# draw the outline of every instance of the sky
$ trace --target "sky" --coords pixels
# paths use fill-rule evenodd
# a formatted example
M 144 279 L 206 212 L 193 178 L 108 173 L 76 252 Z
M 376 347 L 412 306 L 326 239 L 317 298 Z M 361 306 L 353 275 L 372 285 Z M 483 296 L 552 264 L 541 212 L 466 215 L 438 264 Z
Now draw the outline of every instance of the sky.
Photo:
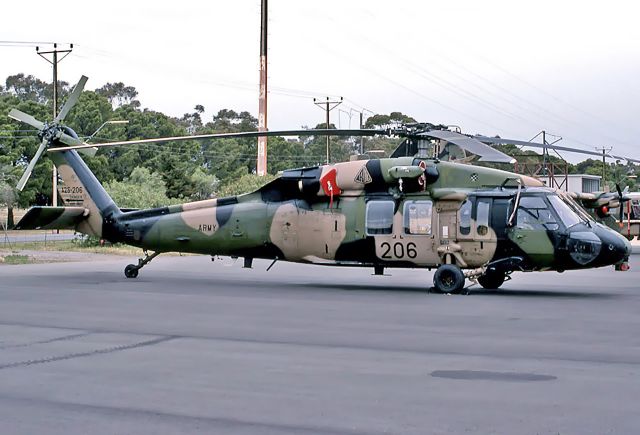
M 640 69 L 640 4 L 632 1 L 537 1 L 324 0 L 320 2 L 285 0 L 269 1 L 268 73 L 269 77 L 268 126 L 271 130 L 292 129 L 324 123 L 324 111 L 313 104 L 313 98 L 344 98 L 343 103 L 331 112 L 331 122 L 342 128 L 357 128 L 359 115 L 400 111 L 420 121 L 459 126 L 465 134 L 495 135 L 528 141 L 542 131 L 562 137 L 561 145 L 592 150 L 596 147 L 613 147 L 613 153 L 639 159 Z M 196 104 L 204 105 L 207 120 L 222 108 L 258 113 L 260 0 L 167 2 L 113 0 L 108 2 L 52 1 L 30 0 L 27 7 L 18 1 L 3 5 L 0 32 L 0 80 L 19 72 L 51 81 L 51 66 L 35 53 L 35 44 L 46 50 L 52 42 L 75 44 L 72 54 L 59 64 L 59 79 L 75 84 L 82 74 L 89 76 L 88 89 L 95 89 L 109 82 L 122 82 L 137 88 L 142 106 L 174 116 L 192 112 Z M 580 156 L 562 153 L 570 161 L 583 160 Z

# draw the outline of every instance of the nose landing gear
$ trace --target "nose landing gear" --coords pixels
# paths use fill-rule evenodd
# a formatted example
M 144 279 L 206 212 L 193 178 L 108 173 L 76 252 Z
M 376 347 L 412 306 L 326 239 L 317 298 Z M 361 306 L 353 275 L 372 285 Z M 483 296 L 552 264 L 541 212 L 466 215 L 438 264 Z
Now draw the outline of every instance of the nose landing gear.
M 506 275 L 503 271 L 491 269 L 488 269 L 485 273 L 477 278 L 477 282 L 485 289 L 497 289 L 505 282 Z
M 144 250 L 144 258 L 140 258 L 137 265 L 130 264 L 125 267 L 124 273 L 127 278 L 137 278 L 139 270 L 161 253 L 159 252 L 155 252 L 150 255 L 147 250 Z

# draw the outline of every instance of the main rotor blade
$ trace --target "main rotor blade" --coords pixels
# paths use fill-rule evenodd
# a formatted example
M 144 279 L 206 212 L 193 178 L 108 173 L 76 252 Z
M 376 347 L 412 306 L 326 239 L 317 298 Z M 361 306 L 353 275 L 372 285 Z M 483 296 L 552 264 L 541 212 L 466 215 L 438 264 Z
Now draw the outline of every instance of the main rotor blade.
M 30 177 L 31 174 L 40 157 L 46 148 L 47 144 L 47 140 L 43 139 L 33 158 L 32 158 L 17 185 L 17 190 L 22 191 Z
M 39 121 L 32 116 L 21 111 L 16 109 L 12 109 L 9 113 L 8 116 L 13 119 L 23 122 L 32 126 L 40 131 L 43 129 L 45 124 L 43 122 Z
M 88 79 L 89 78 L 83 75 L 78 82 L 62 107 L 59 113 L 53 122 L 57 123 L 65 119 L 68 113 L 71 109 L 77 102 L 81 94 Z
M 640 160 L 636 159 L 633 159 L 628 157 L 616 155 L 611 155 L 610 153 L 610 157 L 611 157 L 618 160 L 624 160 L 629 161 L 635 163 L 640 163 Z M 602 155 L 600 154 L 599 154 L 600 156 Z
M 215 139 L 236 138 L 251 138 L 281 136 L 313 136 L 317 135 L 326 136 L 366 136 L 389 135 L 389 132 L 385 130 L 363 129 L 346 130 L 328 129 L 306 129 L 304 130 L 294 130 L 251 132 L 229 133 L 208 134 L 185 136 L 168 137 L 104 143 L 75 145 L 67 147 L 50 148 L 49 152 L 57 152 L 72 149 L 98 148 L 105 147 L 127 145 L 150 144 L 179 141 Z
M 475 136 L 477 140 L 487 143 L 500 144 L 509 144 L 532 147 L 537 148 L 544 148 L 560 150 L 571 152 L 583 153 L 584 154 L 602 156 L 602 154 L 595 151 L 583 150 L 575 148 L 567 147 L 562 146 L 517 140 L 500 138 L 494 138 L 482 136 Z
M 544 149 L 544 148 L 562 151 L 577 153 L 602 157 L 602 153 L 595 151 L 585 150 L 577 148 L 533 142 L 509 139 L 488 137 L 484 136 L 475 136 L 476 139 L 482 142 L 497 144 L 510 144 Z M 626 157 L 623 156 L 607 155 L 607 157 L 612 157 L 616 159 L 627 160 L 636 163 L 640 163 L 640 160 Z
M 481 157 L 479 161 L 495 162 L 502 163 L 508 163 L 512 164 L 516 162 L 514 158 L 503 153 L 471 137 L 447 130 L 431 130 L 425 133 L 421 133 L 418 135 L 440 139 L 457 145 L 466 150 Z

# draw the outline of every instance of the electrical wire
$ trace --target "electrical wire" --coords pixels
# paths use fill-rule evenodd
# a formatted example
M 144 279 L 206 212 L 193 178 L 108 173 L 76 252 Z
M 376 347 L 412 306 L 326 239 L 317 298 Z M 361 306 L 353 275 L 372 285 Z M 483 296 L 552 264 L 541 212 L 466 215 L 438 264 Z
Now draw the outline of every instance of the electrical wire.
M 445 59 L 458 66 L 466 72 L 471 74 L 477 78 L 497 88 L 501 92 L 512 96 L 528 105 L 536 107 L 535 114 L 538 116 L 543 117 L 554 122 L 561 120 L 564 125 L 568 123 L 580 127 L 584 127 L 581 123 L 557 114 L 552 113 L 545 107 L 541 106 L 521 97 L 502 86 L 498 85 L 492 81 L 485 78 L 471 70 L 467 65 L 462 65 L 458 62 L 456 62 L 436 47 L 429 47 L 429 51 L 435 51 L 439 52 L 440 57 Z M 362 34 L 356 34 L 351 30 L 349 26 L 340 27 L 353 38 L 367 41 L 369 45 L 379 51 L 381 46 L 384 48 L 384 43 L 380 41 L 373 41 Z M 405 58 L 399 57 L 397 50 L 390 50 L 387 46 L 386 50 L 395 59 L 403 60 L 419 70 L 423 68 L 418 66 L 411 60 Z M 458 74 L 455 74 L 458 78 L 470 83 L 474 89 L 478 88 L 477 82 L 471 83 Z M 562 102 L 562 100 L 539 88 L 532 85 L 538 90 Z M 605 134 L 603 136 L 620 143 L 625 143 L 625 142 Z M 459 88 L 454 93 L 464 93 L 474 95 L 474 94 Z M 442 86 L 442 77 L 432 74 L 440 83 L 435 84 Z M 510 101 L 501 97 L 499 93 L 491 92 L 491 94 L 505 101 Z M 483 101 L 483 105 L 496 105 L 486 101 L 482 97 L 478 97 Z M 517 115 L 517 118 L 531 124 L 530 120 Z M 520 78 L 500 67 L 500 69 L 515 78 Z M 519 104 L 518 107 L 533 112 L 532 109 L 528 109 Z M 576 107 L 571 107 L 586 113 L 589 113 Z M 419 37 L 414 35 L 416 39 Z M 513 114 L 508 115 L 513 117 Z M 526 83 L 526 81 L 520 80 Z
M 5 41 L 0 41 L 0 45 L 5 44 L 28 45 L 37 44 L 54 44 L 54 42 L 46 41 L 13 41 L 7 40 Z

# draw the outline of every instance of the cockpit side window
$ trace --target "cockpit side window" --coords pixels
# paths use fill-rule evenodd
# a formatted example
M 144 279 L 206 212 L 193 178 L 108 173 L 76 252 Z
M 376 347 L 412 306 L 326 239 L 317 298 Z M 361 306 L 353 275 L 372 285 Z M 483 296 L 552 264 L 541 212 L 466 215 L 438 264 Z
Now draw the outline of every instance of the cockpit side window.
M 382 200 L 384 201 L 368 201 L 366 208 L 366 235 L 372 235 L 391 234 L 392 232 L 394 209 L 394 201 Z
M 549 208 L 543 197 L 539 196 L 523 196 L 520 201 L 517 214 L 517 227 L 523 229 L 546 230 L 556 230 L 560 227 L 556 218 Z

